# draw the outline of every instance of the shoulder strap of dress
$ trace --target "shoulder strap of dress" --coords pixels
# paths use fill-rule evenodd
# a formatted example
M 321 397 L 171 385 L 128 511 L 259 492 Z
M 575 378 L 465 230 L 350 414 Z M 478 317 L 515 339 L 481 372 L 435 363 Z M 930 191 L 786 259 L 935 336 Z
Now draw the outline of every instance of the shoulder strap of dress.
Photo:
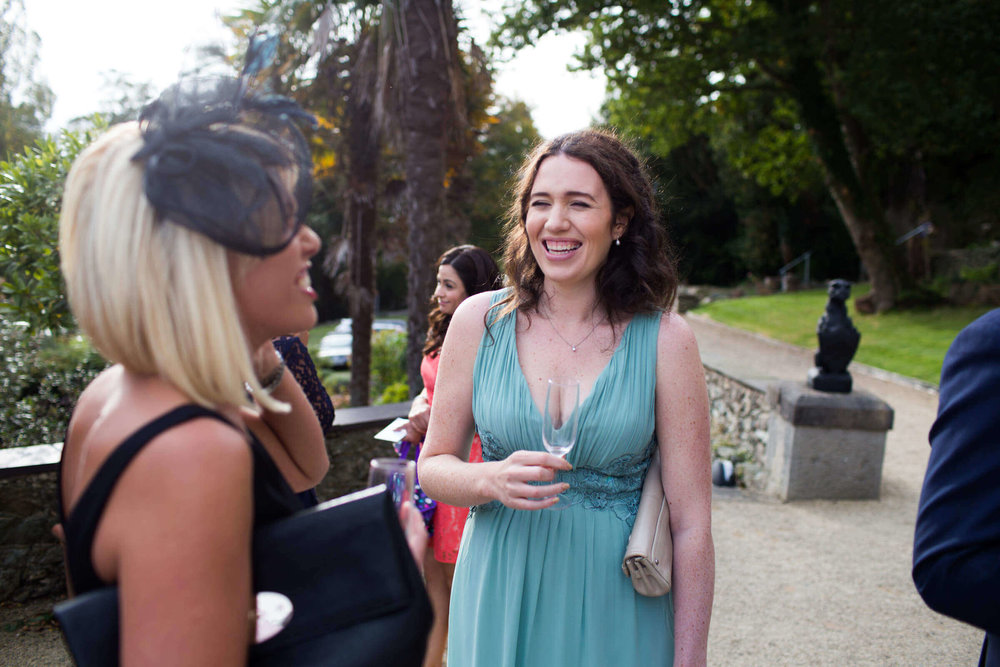
M 236 428 L 230 421 L 217 412 L 198 405 L 189 404 L 178 407 L 142 426 L 132 434 L 108 456 L 79 498 L 69 517 L 62 517 L 68 540 L 70 531 L 78 541 L 74 540 L 81 551 L 80 556 L 89 564 L 96 529 L 113 490 L 120 476 L 135 457 L 150 441 L 160 434 L 182 423 L 201 417 L 215 418 Z M 61 498 L 61 487 L 58 492 Z
M 490 326 L 494 325 L 498 320 L 500 309 L 498 306 L 499 302 L 509 296 L 513 292 L 512 288 L 506 287 L 494 291 L 490 299 L 490 307 L 487 313 L 487 325 Z

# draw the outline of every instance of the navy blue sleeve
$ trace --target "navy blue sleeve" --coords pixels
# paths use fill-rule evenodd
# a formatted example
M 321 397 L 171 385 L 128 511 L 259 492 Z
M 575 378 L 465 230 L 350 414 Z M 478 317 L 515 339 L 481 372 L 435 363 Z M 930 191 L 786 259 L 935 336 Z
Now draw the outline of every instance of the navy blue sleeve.
M 319 377 L 306 345 L 296 336 L 284 336 L 272 341 L 274 346 L 281 355 L 288 369 L 295 377 L 309 401 L 325 435 L 329 435 L 334 422 L 335 412 L 331 399 Z
M 994 310 L 971 324 L 959 334 L 946 355 L 942 371 L 938 415 L 930 432 L 931 452 L 920 499 L 915 534 L 912 575 L 919 593 L 932 609 L 995 634 L 1000 632 L 1000 455 L 1000 310 Z

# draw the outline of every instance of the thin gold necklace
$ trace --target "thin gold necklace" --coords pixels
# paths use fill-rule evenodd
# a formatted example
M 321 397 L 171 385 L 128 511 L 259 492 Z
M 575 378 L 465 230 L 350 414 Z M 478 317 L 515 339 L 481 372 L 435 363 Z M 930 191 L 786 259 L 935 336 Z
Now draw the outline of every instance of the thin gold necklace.
M 586 341 L 594 332 L 598 324 L 600 324 L 600 320 L 595 322 L 591 330 L 579 341 L 575 344 L 570 343 L 559 331 L 550 318 L 539 310 L 542 315 L 549 323 L 553 330 L 561 340 L 569 346 L 572 352 L 576 352 L 579 345 Z

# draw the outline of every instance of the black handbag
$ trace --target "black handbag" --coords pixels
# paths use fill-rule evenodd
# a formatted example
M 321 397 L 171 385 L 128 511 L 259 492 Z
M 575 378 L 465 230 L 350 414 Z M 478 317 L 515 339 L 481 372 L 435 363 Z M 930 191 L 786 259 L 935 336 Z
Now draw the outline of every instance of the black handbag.
M 396 510 L 383 485 L 335 499 L 260 528 L 253 534 L 253 590 L 279 592 L 290 600 L 293 608 L 289 624 L 272 638 L 250 647 L 249 664 L 254 667 L 319 665 L 337 667 L 422 664 L 432 617 L 431 607 L 419 571 L 410 552 Z M 80 667 L 119 665 L 119 633 L 117 587 L 109 586 L 57 604 L 54 611 L 72 655 Z

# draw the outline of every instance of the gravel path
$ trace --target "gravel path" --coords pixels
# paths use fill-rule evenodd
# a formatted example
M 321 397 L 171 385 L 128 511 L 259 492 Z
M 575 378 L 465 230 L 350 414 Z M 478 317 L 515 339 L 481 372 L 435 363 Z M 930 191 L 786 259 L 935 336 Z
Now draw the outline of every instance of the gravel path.
M 65 648 L 59 631 L 51 617 L 51 609 L 56 600 L 35 600 L 25 603 L 0 603 L 0 667 L 54 667 L 69 666 L 73 664 Z
M 716 593 L 709 647 L 709 665 L 769 667 L 809 665 L 970 666 L 976 664 L 983 633 L 929 611 L 919 598 L 910 579 L 912 533 L 921 482 L 928 455 L 927 434 L 936 410 L 937 394 L 916 383 L 855 364 L 850 367 L 856 387 L 878 395 L 895 409 L 895 426 L 888 434 L 880 501 L 815 501 L 783 503 L 764 495 L 733 489 L 714 489 L 713 518 L 717 565 Z M 686 316 L 696 334 L 705 364 L 739 379 L 762 382 L 784 379 L 804 381 L 814 351 L 787 345 L 720 325 L 694 313 Z M 36 619 L 51 607 L 51 601 L 38 601 L 26 605 L 0 605 L 0 666 L 69 665 L 57 628 Z
M 888 433 L 880 501 L 801 501 L 786 503 L 744 490 L 714 489 L 713 524 L 717 564 L 716 594 L 709 648 L 709 665 L 757 666 L 826 665 L 975 666 L 983 637 L 980 631 L 929 611 L 917 594 L 910 576 L 913 529 L 923 475 L 929 452 L 927 435 L 936 411 L 937 394 L 914 382 L 859 365 L 849 367 L 856 387 L 878 396 L 894 408 L 894 428 Z M 740 379 L 754 381 L 805 380 L 814 352 L 722 326 L 696 314 L 687 314 L 706 364 Z

